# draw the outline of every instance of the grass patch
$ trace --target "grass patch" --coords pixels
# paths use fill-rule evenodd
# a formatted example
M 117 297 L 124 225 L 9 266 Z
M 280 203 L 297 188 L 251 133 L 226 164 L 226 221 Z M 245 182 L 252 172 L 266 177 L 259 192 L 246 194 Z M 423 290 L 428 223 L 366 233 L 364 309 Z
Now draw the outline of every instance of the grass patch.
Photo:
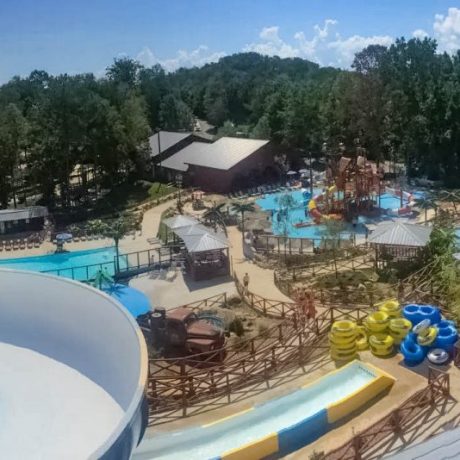
M 140 180 L 133 183 L 126 182 L 116 186 L 106 195 L 96 203 L 95 210 L 99 213 L 104 213 L 122 210 L 139 205 L 150 200 L 156 200 L 176 192 L 177 188 L 171 185 L 155 182 Z

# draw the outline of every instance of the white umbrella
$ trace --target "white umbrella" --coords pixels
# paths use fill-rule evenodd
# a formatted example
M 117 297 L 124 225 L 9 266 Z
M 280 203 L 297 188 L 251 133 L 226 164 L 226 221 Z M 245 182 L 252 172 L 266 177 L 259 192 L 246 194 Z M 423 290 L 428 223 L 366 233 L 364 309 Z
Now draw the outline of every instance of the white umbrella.
M 298 172 L 294 171 L 291 170 L 287 172 L 287 175 L 296 175 L 297 173 Z

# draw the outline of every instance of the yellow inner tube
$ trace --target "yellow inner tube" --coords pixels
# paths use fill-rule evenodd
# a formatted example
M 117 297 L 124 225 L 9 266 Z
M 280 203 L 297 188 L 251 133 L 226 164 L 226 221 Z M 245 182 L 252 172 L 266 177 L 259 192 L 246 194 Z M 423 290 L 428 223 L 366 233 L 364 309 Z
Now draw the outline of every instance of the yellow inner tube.
M 381 304 L 379 310 L 382 312 L 386 313 L 391 318 L 397 318 L 401 316 L 401 311 L 399 302 L 395 300 L 388 300 Z
M 388 326 L 389 322 L 389 317 L 387 313 L 380 311 L 379 312 L 375 312 L 371 314 L 366 318 L 365 323 L 367 329 L 371 332 L 382 332 L 386 330 Z
M 390 320 L 389 327 L 389 331 L 391 336 L 395 339 L 400 341 L 405 338 L 405 337 L 412 328 L 412 323 L 408 320 L 404 318 L 395 318 Z
M 385 356 L 391 354 L 393 350 L 394 340 L 390 335 L 384 334 L 374 334 L 369 337 L 369 342 L 371 350 L 373 353 L 379 356 Z
M 355 332 L 352 336 L 348 337 L 338 337 L 334 334 L 333 333 L 329 333 L 329 337 L 328 335 L 330 345 L 338 348 L 345 347 L 345 348 L 352 344 L 355 344 L 356 340 L 356 336 Z
M 356 325 L 353 321 L 344 320 L 342 321 L 338 321 L 334 322 L 331 328 L 331 332 L 336 339 L 341 338 L 346 339 L 356 338 Z
M 435 340 L 437 336 L 438 332 L 437 328 L 435 327 L 429 327 L 419 334 L 417 338 L 417 343 L 422 346 L 430 346 Z
M 368 347 L 368 340 L 365 328 L 362 326 L 358 326 L 357 328 L 357 332 L 356 345 L 358 350 L 361 351 L 366 350 Z

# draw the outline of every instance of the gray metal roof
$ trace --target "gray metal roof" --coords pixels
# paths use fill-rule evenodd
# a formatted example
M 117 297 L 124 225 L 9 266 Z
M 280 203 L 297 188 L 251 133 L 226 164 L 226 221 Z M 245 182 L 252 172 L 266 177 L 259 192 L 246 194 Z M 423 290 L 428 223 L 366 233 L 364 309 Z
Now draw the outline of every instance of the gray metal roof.
M 7 222 L 14 221 L 23 220 L 41 217 L 44 217 L 48 215 L 48 209 L 43 206 L 34 206 L 30 207 L 21 209 L 8 209 L 0 210 L 0 222 Z
M 207 146 L 199 152 L 195 150 L 190 153 L 185 163 L 212 168 L 224 170 L 228 170 L 270 142 L 267 140 L 245 139 L 241 138 L 223 137 L 213 143 L 205 145 Z
M 194 142 L 184 148 L 161 163 L 163 167 L 180 171 L 188 171 L 188 164 L 224 170 L 228 170 L 243 160 L 251 155 L 269 142 L 268 140 L 261 140 L 223 137 L 211 144 L 198 142 Z
M 375 244 L 399 246 L 422 247 L 426 246 L 433 228 L 425 226 L 395 221 L 397 222 L 383 222 L 376 226 L 375 230 L 371 234 L 368 240 L 368 243 Z
M 185 226 L 178 228 L 174 229 L 174 233 L 182 239 L 187 236 L 198 235 L 203 235 L 208 233 L 210 231 L 204 225 L 200 224 L 195 224 L 193 225 Z
M 163 152 L 191 135 L 193 133 L 187 132 L 180 132 L 160 131 L 160 142 L 158 142 L 158 132 L 149 138 L 149 142 L 151 151 L 151 157 L 156 157 L 159 153 L 159 143 L 160 145 L 161 152 Z
M 188 171 L 188 160 L 197 156 L 201 155 L 205 148 L 213 144 L 209 144 L 201 142 L 193 142 L 176 153 L 170 157 L 161 162 L 161 166 L 166 168 L 184 172 Z
M 203 252 L 228 248 L 228 242 L 225 236 L 221 234 L 208 231 L 208 233 L 199 235 L 199 234 L 188 235 L 183 237 L 182 239 L 189 253 L 194 253 Z
M 194 225 L 199 224 L 198 220 L 190 216 L 184 215 L 177 215 L 170 218 L 164 219 L 163 222 L 165 225 L 171 229 L 177 229 L 182 227 L 186 227 Z

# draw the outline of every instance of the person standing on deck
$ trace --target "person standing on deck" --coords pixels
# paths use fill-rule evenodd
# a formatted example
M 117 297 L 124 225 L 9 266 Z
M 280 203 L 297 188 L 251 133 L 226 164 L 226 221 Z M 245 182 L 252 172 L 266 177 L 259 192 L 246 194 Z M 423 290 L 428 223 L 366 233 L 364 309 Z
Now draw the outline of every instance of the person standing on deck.
M 249 291 L 248 292 L 249 278 L 248 272 L 247 274 L 246 272 L 243 278 L 244 294 L 245 295 L 247 295 Z

